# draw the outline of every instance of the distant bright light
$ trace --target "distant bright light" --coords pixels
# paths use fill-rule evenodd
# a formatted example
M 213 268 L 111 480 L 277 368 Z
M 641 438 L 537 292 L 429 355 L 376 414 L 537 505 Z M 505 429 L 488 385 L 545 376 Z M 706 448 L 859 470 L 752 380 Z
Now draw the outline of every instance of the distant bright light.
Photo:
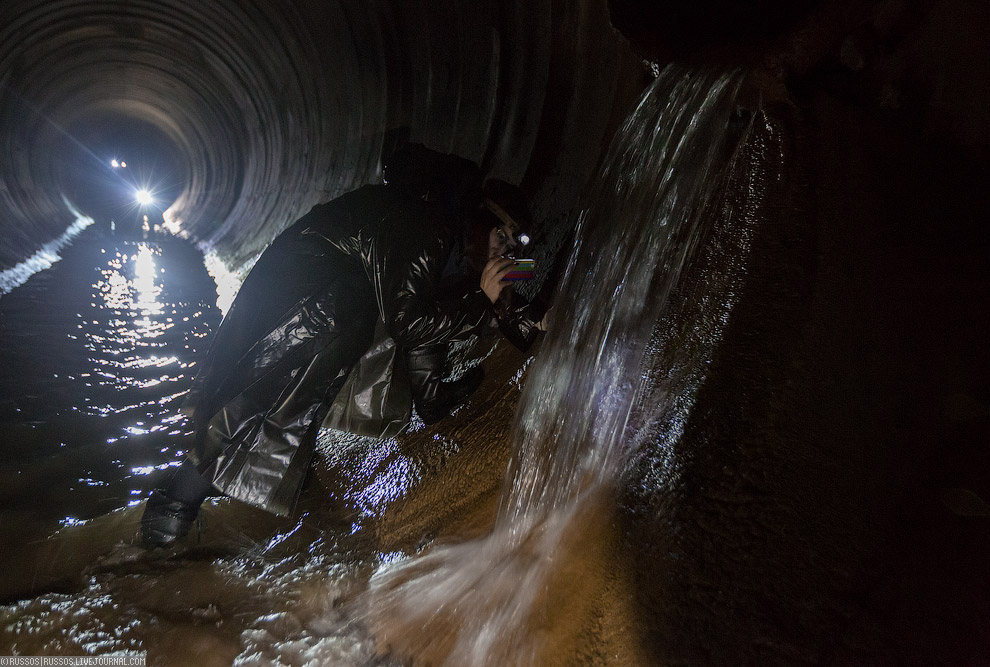
M 112 159 L 110 162 L 111 166 L 114 168 L 116 168 L 120 166 L 120 164 L 116 159 Z
M 150 193 L 146 190 L 140 190 L 135 193 L 136 199 L 140 205 L 148 205 L 152 203 L 153 199 Z
M 126 162 L 121 161 L 120 164 L 120 165 L 122 168 L 126 168 Z

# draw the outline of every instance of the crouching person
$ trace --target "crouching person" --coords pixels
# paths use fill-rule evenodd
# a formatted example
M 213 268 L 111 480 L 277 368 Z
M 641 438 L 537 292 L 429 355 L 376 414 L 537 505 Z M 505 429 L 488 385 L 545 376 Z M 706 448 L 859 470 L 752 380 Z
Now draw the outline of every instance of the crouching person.
M 141 520 L 141 538 L 147 546 L 165 546 L 186 535 L 205 497 L 218 492 L 280 515 L 290 514 L 308 470 L 320 424 L 352 367 L 372 343 L 376 320 L 381 320 L 395 343 L 409 349 L 464 339 L 491 315 L 492 302 L 481 289 L 444 303 L 437 296 L 437 284 L 452 250 L 462 237 L 466 216 L 478 207 L 482 178 L 474 162 L 410 145 L 403 160 L 414 163 L 429 180 L 428 195 L 400 184 L 367 185 L 315 208 L 277 237 L 255 264 L 216 333 L 189 397 L 195 436 L 193 451 L 166 487 L 152 492 Z
M 142 542 L 149 547 L 169 545 L 187 534 L 205 497 L 220 493 L 280 515 L 290 514 L 309 468 L 319 428 L 334 405 L 338 427 L 356 431 L 363 418 L 381 427 L 385 395 L 400 409 L 388 426 L 399 431 L 406 424 L 410 399 L 425 422 L 438 422 L 476 390 L 484 374 L 478 366 L 454 382 L 443 382 L 449 344 L 492 329 L 492 323 L 515 345 L 527 349 L 542 326 L 548 290 L 531 303 L 511 290 L 512 251 L 524 246 L 530 211 L 520 190 L 499 181 L 489 181 L 482 192 L 478 168 L 468 161 L 411 144 L 396 154 L 386 169 L 386 183 L 361 188 L 315 208 L 279 236 L 257 261 L 219 328 L 189 398 L 195 430 L 194 451 L 164 488 L 152 492 L 141 521 Z

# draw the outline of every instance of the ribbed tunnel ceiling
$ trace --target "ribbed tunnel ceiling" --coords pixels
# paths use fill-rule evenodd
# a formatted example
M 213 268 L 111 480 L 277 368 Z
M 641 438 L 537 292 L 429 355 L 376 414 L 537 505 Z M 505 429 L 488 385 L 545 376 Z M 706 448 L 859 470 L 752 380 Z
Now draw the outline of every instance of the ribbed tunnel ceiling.
M 554 215 L 570 207 L 597 160 L 605 138 L 629 109 L 646 78 L 645 69 L 607 22 L 605 3 L 499 2 L 252 2 L 40 2 L 4 2 L 0 14 L 0 149 L 7 159 L 0 163 L 0 220 L 3 226 L 0 270 L 12 266 L 64 232 L 73 219 L 63 195 L 88 214 L 102 196 L 94 174 L 105 175 L 106 198 L 124 197 L 123 170 L 111 174 L 107 164 L 113 153 L 140 155 L 125 178 L 145 182 L 173 202 L 165 216 L 234 269 L 251 259 L 282 228 L 314 204 L 375 178 L 386 132 L 407 126 L 410 139 L 477 160 L 490 174 L 523 182 L 544 214 Z

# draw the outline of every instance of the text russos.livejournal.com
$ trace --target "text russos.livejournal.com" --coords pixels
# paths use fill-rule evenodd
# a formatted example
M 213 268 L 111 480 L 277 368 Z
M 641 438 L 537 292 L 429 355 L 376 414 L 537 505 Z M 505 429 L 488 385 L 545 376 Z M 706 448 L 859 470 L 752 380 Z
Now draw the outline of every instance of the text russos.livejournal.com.
M 56 666 L 65 667 L 69 666 L 76 667 L 96 666 L 103 667 L 113 666 L 146 667 L 146 655 L 141 655 L 119 656 L 0 656 L 0 667 L 43 667 Z

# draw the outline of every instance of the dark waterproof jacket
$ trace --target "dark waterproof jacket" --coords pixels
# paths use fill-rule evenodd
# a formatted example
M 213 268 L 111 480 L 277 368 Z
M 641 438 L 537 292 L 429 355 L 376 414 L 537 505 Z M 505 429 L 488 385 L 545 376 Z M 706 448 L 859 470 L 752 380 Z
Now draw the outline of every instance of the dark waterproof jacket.
M 189 401 L 198 433 L 193 462 L 225 494 L 282 515 L 291 511 L 311 458 L 315 433 L 351 369 L 373 342 L 376 321 L 399 346 L 412 347 L 456 341 L 468 337 L 492 316 L 491 304 L 480 288 L 452 296 L 438 293 L 439 282 L 455 239 L 460 235 L 458 216 L 447 207 L 418 199 L 392 186 L 371 184 L 315 208 L 279 236 L 257 261 L 217 332 L 207 358 L 196 379 Z
M 323 424 L 327 427 L 371 437 L 390 437 L 396 435 L 406 427 L 411 416 L 412 395 L 409 376 L 404 361 L 404 348 L 396 344 L 379 320 L 373 343 L 353 369 L 331 406 Z M 538 324 L 546 314 L 554 282 L 547 281 L 535 300 L 530 301 L 511 290 L 506 290 L 494 307 L 491 317 L 473 332 L 480 336 L 496 330 L 521 351 L 527 351 L 539 333 Z M 461 267 L 454 253 L 447 272 L 442 276 L 438 292 L 441 303 L 455 303 L 479 290 L 480 275 Z M 450 264 L 457 265 L 452 271 Z

